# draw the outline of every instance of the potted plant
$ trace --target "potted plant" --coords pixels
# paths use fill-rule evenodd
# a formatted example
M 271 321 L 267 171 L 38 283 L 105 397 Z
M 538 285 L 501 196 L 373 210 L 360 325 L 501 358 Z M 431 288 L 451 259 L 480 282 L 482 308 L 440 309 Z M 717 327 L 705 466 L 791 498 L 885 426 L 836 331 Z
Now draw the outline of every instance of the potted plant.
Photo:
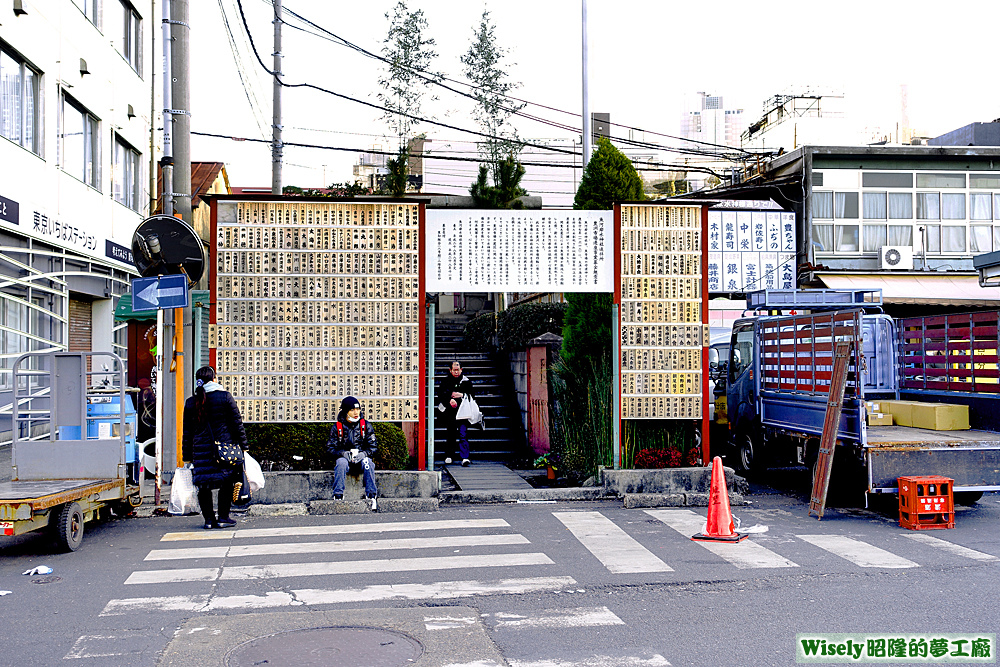
M 545 468 L 547 471 L 547 479 L 552 480 L 556 480 L 557 462 L 555 453 L 549 452 L 535 459 L 534 466 L 537 469 Z

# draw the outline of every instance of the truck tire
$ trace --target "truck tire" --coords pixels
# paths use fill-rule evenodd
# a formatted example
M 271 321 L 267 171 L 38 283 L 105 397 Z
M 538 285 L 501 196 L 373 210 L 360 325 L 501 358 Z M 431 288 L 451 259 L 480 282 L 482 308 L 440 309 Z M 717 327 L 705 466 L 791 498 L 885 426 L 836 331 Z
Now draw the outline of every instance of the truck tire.
M 82 543 L 84 531 L 84 517 L 83 512 L 79 504 L 74 501 L 60 506 L 56 509 L 52 525 L 53 534 L 56 547 L 61 551 L 76 551 Z
M 757 444 L 749 433 L 741 432 L 736 435 L 734 443 L 735 465 L 736 470 L 744 477 L 748 478 L 754 475 L 760 471 L 759 454 Z
M 963 492 L 954 492 L 954 503 L 967 506 L 973 505 L 981 499 L 983 495 L 982 491 L 974 492 L 976 491 L 967 491 Z

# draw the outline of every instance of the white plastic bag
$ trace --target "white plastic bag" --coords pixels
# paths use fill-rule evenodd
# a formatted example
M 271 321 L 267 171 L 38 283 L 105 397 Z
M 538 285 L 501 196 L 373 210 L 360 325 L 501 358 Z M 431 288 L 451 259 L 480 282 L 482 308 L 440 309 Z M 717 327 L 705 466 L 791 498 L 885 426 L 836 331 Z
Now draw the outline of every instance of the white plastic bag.
M 193 482 L 192 470 L 187 467 L 178 467 L 175 472 L 171 484 L 171 491 L 168 512 L 174 515 L 184 515 L 199 512 L 196 495 L 196 491 Z
M 482 414 L 478 405 L 470 395 L 466 394 L 463 398 L 462 402 L 459 407 L 456 414 L 456 420 L 467 420 L 472 424 L 478 423 L 482 418 Z
M 251 492 L 255 493 L 265 486 L 265 479 L 263 475 L 262 470 L 258 462 L 249 454 L 245 452 L 244 461 L 245 471 Z

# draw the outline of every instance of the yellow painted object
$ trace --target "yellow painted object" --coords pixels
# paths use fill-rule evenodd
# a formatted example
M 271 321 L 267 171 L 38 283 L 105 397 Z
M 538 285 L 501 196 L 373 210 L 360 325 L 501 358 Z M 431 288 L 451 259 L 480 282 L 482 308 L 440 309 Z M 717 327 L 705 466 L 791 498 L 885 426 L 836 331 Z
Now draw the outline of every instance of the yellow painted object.
M 886 413 L 868 413 L 868 426 L 892 426 L 894 422 L 892 414 Z
M 922 404 L 919 409 L 914 409 L 912 415 L 912 426 L 919 428 L 941 431 L 970 430 L 968 406 L 948 404 Z
M 723 424 L 728 424 L 727 407 L 727 396 L 724 394 L 716 398 L 715 403 L 715 423 L 725 425 Z

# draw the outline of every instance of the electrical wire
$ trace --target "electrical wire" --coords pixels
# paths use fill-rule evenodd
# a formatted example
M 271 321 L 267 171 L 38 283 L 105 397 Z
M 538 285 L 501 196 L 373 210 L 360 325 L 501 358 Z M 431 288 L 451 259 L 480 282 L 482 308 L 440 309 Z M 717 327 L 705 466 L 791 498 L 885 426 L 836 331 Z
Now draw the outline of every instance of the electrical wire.
M 248 82 L 244 77 L 244 72 L 245 68 L 240 57 L 236 43 L 234 34 L 232 30 L 223 4 L 223 0 L 218 0 L 220 13 L 225 27 L 230 47 L 233 54 L 234 60 L 239 78 L 255 121 L 257 125 L 262 137 L 266 137 L 267 133 L 266 126 L 266 122 L 262 122 L 262 118 L 258 112 L 260 105 L 259 100 L 251 99 L 251 92 L 252 86 L 248 86 Z M 255 92 L 253 97 L 256 98 Z
M 648 133 L 672 138 L 691 143 L 721 148 L 728 152 L 736 151 L 739 155 L 727 158 L 725 153 L 667 146 L 621 137 L 614 137 L 615 141 L 629 145 L 663 151 L 711 158 L 722 161 L 737 161 L 744 155 L 758 155 L 743 149 L 682 138 L 650 131 Z M 339 36 L 293 11 L 283 7 L 282 11 L 329 36 L 320 35 L 285 21 L 289 27 L 301 30 L 316 37 L 345 46 L 366 56 L 394 66 L 398 66 L 387 59 Z M 445 85 L 443 81 L 474 88 L 474 85 L 414 68 L 404 68 L 408 71 L 429 84 L 440 86 L 458 95 L 478 101 L 476 97 Z M 381 110 L 399 114 L 417 121 L 448 127 L 453 127 L 432 120 L 420 118 L 403 112 L 390 110 L 379 106 L 335 93 L 311 84 L 290 85 L 279 81 L 283 86 L 294 87 L 312 87 L 325 92 Z M 502 107 L 507 111 L 524 118 L 575 133 L 581 132 L 580 128 L 544 119 L 511 107 Z M 581 115 L 548 107 L 507 95 L 501 95 L 506 98 L 527 104 L 533 104 L 579 117 Z M 473 131 L 459 130 L 491 139 L 510 139 Z M 237 0 L 248 36 L 253 44 L 240 0 Z M 262 67 L 273 76 L 274 72 L 267 68 L 254 47 L 254 51 Z M 626 125 L 616 124 L 622 127 L 643 132 L 648 131 Z M 522 146 L 534 145 L 518 140 L 512 141 Z M 274 4 L 265 0 L 265 4 Z

